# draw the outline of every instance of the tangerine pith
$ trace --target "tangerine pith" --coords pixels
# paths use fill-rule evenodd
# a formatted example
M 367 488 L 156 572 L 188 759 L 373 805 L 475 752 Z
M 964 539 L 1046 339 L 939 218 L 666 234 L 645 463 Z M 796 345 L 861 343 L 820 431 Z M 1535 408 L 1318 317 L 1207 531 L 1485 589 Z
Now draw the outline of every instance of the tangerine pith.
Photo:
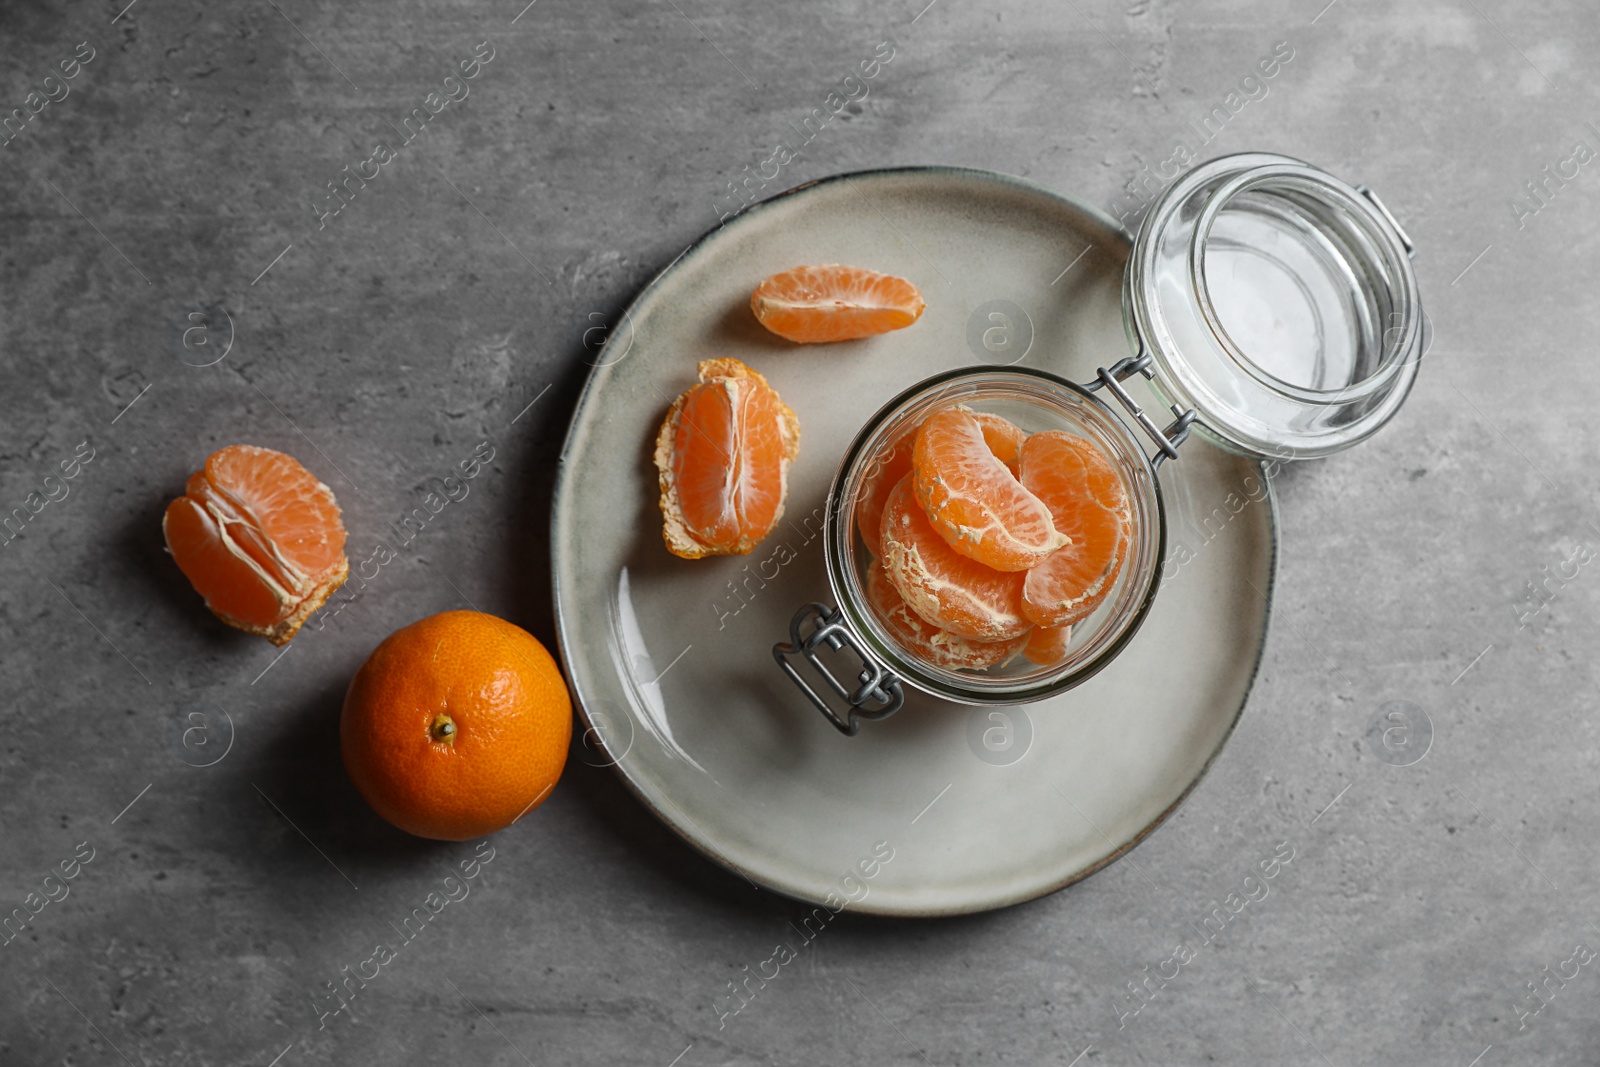
M 933 664 L 953 670 L 981 670 L 1007 662 L 1026 646 L 1031 648 L 1031 637 L 1038 629 L 1031 629 L 1020 636 L 994 642 L 976 641 L 940 628 L 928 622 L 910 608 L 886 573 L 881 560 L 875 560 L 869 569 L 866 585 L 868 602 L 889 631 L 902 645 Z
M 913 485 L 915 475 L 906 475 L 891 493 L 884 513 L 881 537 L 885 572 L 912 610 L 935 627 L 975 641 L 1005 641 L 1024 635 L 1033 623 L 1022 613 L 1022 592 L 1025 572 L 1002 572 L 957 553 L 938 532 L 919 503 Z

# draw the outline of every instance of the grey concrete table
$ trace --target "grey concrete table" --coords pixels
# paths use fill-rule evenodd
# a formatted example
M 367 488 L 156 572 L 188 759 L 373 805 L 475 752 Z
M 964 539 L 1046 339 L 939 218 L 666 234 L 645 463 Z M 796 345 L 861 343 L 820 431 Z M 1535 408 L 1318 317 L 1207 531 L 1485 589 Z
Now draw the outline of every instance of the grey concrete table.
M 0 8 L 3 252 L 0 280 L 0 512 L 27 514 L 0 544 L 0 912 L 36 904 L 28 929 L 0 947 L 0 1064 L 1040 1063 L 1480 1064 L 1592 1062 L 1600 1042 L 1597 735 L 1594 421 L 1599 101 L 1591 76 L 1600 16 L 1577 1 L 1530 12 L 1502 0 L 994 2 L 713 6 L 704 1 L 375 3 L 17 0 Z M 728 982 L 767 957 L 800 907 L 723 874 L 653 821 L 610 773 L 577 760 L 538 816 L 497 837 L 471 886 L 340 1012 L 329 990 L 474 850 L 410 840 L 369 813 L 339 768 L 336 709 L 349 674 L 384 633 L 421 615 L 473 602 L 553 640 L 545 537 L 553 466 L 585 368 L 584 335 L 737 201 L 736 189 L 836 90 L 857 96 L 759 194 L 846 169 L 940 161 L 1022 174 L 1132 218 L 1184 160 L 1258 147 L 1304 158 L 1381 190 L 1412 231 L 1437 343 L 1399 419 L 1367 445 L 1279 478 L 1285 544 L 1276 617 L 1261 678 L 1236 737 L 1188 806 L 1127 859 L 1066 892 L 993 915 L 935 923 L 842 918 L 738 1016 L 718 1019 Z M 485 441 L 490 468 L 340 613 L 284 654 L 210 620 L 162 550 L 160 510 L 207 451 L 242 438 L 297 454 L 335 488 L 352 530 L 382 530 Z M 1293 860 L 1202 952 L 1174 965 L 1174 948 L 1275 852 Z M 842 81 L 887 40 L 894 53 L 862 97 Z M 1394 702 L 1411 719 L 1396 754 L 1368 724 Z

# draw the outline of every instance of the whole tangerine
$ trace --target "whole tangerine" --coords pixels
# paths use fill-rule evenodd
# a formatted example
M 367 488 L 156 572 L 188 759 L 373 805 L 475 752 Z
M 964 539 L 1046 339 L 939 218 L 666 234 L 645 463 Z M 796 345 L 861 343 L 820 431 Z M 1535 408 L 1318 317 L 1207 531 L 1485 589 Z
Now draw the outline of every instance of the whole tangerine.
M 422 838 L 463 840 L 502 830 L 541 803 L 554 787 L 563 771 L 571 735 L 571 700 L 556 661 L 536 638 L 505 620 L 479 612 L 460 610 L 435 614 L 397 630 L 380 643 L 353 678 L 343 703 L 340 746 L 347 773 L 358 790 L 379 815 L 399 828 Z

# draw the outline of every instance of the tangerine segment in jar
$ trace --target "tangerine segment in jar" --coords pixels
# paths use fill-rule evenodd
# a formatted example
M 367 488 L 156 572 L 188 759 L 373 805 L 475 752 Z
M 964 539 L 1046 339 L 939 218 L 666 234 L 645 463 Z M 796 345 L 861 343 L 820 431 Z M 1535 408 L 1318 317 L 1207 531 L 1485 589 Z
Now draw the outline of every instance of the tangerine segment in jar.
M 670 552 L 692 560 L 710 555 L 748 554 L 776 525 L 783 515 L 789 465 L 798 453 L 800 432 L 798 419 L 761 375 L 735 358 L 702 361 L 697 366 L 700 382 L 677 397 L 659 430 L 654 458 L 658 471 L 664 540 Z
M 1022 611 L 1022 594 L 1025 572 L 1001 572 L 957 553 L 936 530 L 919 504 L 913 487 L 914 475 L 906 475 L 891 493 L 884 515 L 881 537 L 885 573 L 912 610 L 929 624 L 962 637 L 979 641 L 1005 641 L 1024 635 L 1032 624 Z
M 261 636 L 280 646 L 291 640 L 304 622 L 347 579 L 346 534 L 333 492 L 294 458 L 273 450 L 247 445 L 231 445 L 212 454 L 186 484 L 185 494 L 169 503 L 163 518 L 163 532 L 169 553 L 213 613 L 228 625 Z
M 911 471 L 917 427 L 912 427 L 901 434 L 891 446 L 881 446 L 861 484 L 857 497 L 857 526 L 864 542 L 874 556 L 882 556 L 880 539 L 882 515 L 888 496 L 903 476 Z M 986 412 L 973 412 L 993 453 L 1014 473 L 1018 470 L 1021 445 L 1028 434 L 1003 417 Z
M 978 419 L 966 408 L 952 407 L 929 415 L 917 433 L 913 464 L 916 497 L 937 531 L 956 552 L 976 562 L 1001 571 L 1020 572 L 1035 566 L 1068 542 L 1068 537 L 1057 531 L 1048 507 L 993 453 Z
M 835 264 L 797 267 L 767 277 L 752 293 L 751 308 L 759 322 L 771 332 L 800 344 L 857 339 L 911 326 L 921 315 L 926 305 L 916 286 L 906 279 L 858 267 Z
M 915 427 L 903 433 L 893 444 L 881 446 L 871 462 L 868 472 L 862 479 L 857 495 L 856 516 L 858 530 L 869 551 L 875 556 L 882 556 L 881 538 L 882 520 L 889 496 L 897 485 L 912 470 L 912 458 L 915 441 Z
M 909 652 L 937 666 L 953 670 L 981 670 L 1007 662 L 1029 644 L 1032 631 L 1006 641 L 990 642 L 976 641 L 935 627 L 911 610 L 886 574 L 881 561 L 874 561 L 868 571 L 866 584 L 868 602 L 894 638 Z
M 1100 450 L 1087 439 L 1059 430 L 1032 434 L 1022 448 L 1021 482 L 1049 506 L 1054 524 L 1072 540 L 1027 573 L 1023 594 L 1023 609 L 1028 618 L 1040 626 L 1060 626 L 1084 619 L 1105 600 L 1117 580 L 1131 541 L 1132 523 L 1128 494 L 1123 479 Z
M 1021 447 L 1027 436 L 1026 432 L 1001 416 L 989 412 L 973 411 L 972 415 L 981 428 L 984 439 L 993 454 L 1015 475 L 1019 470 Z
M 572 728 L 570 695 L 555 660 L 536 638 L 509 622 L 490 615 L 465 610 L 443 612 L 412 623 L 387 636 L 355 674 L 346 693 L 340 721 L 341 756 L 352 783 L 381 817 L 410 834 L 438 840 L 464 840 L 501 830 L 541 803 L 556 785 L 566 762 Z
M 1072 633 L 1071 624 L 1053 627 L 1036 626 L 1028 632 L 1024 653 L 1031 662 L 1040 667 L 1054 667 L 1065 661 L 1068 656 Z

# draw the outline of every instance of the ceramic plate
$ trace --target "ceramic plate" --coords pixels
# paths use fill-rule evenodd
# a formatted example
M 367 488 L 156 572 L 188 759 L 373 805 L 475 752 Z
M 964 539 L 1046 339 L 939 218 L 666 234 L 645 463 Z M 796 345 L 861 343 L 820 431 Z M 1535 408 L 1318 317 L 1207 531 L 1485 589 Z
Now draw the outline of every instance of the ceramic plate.
M 1016 362 L 1084 381 L 1128 352 L 1120 301 L 1129 237 L 1097 210 L 1019 179 L 968 169 L 922 168 L 858 173 L 809 184 L 755 207 L 708 234 L 646 287 L 607 342 L 577 409 L 562 458 L 553 517 L 555 600 L 562 651 L 595 762 L 611 763 L 654 814 L 701 851 L 760 885 L 804 901 L 878 914 L 945 915 L 986 910 L 1038 897 L 1083 877 L 1123 854 L 1174 810 L 1221 750 L 1244 706 L 1262 651 L 1276 562 L 1276 509 L 1258 464 L 1193 438 L 1159 473 L 1169 512 L 1169 553 L 1161 591 L 1141 631 L 1108 668 L 1070 693 L 1021 708 L 966 708 L 912 693 L 899 715 L 843 737 L 783 678 L 770 653 L 802 603 L 828 599 L 821 534 L 825 495 L 849 440 L 879 407 L 914 381 L 955 367 Z M 751 556 L 686 561 L 669 555 L 662 542 L 652 444 L 670 400 L 693 382 L 697 359 L 735 356 L 765 374 L 803 424 L 784 522 Z M 833 345 L 797 346 L 764 332 L 749 312 L 749 293 L 764 276 L 801 263 L 852 263 L 912 278 L 928 301 L 919 323 L 883 337 Z

